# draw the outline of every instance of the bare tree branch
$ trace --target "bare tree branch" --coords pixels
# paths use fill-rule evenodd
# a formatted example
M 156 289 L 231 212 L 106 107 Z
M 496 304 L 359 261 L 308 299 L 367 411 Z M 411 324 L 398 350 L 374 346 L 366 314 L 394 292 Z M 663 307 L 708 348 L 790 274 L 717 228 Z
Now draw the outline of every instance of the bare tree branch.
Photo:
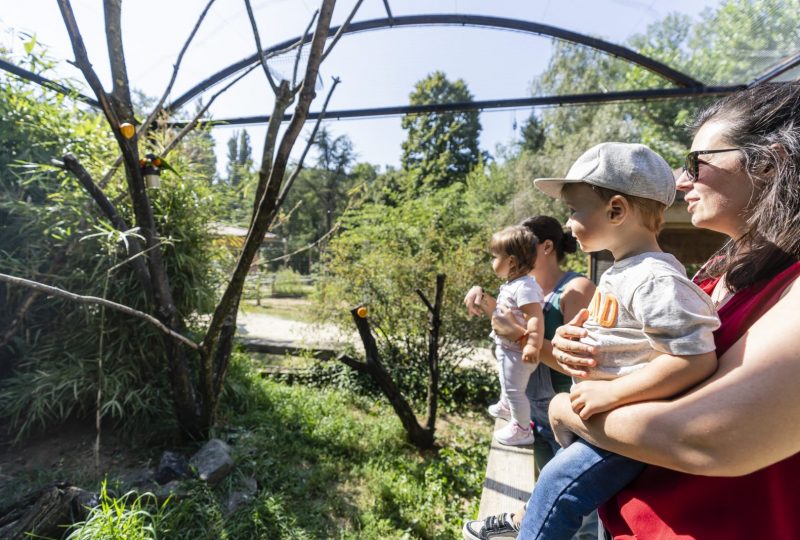
M 289 191 L 303 167 L 303 162 L 313 143 L 317 132 L 325 115 L 329 102 L 336 87 L 341 82 L 338 77 L 333 77 L 333 85 L 329 91 L 318 118 L 314 126 L 304 149 L 292 174 L 287 181 L 278 198 L 276 205 L 277 209 L 281 207 Z
M 164 103 L 169 95 L 177 77 L 183 57 L 207 14 L 215 0 L 209 0 L 205 7 L 199 16 L 191 32 L 183 46 L 179 54 L 173 67 L 173 71 L 169 82 L 162 96 L 154 108 L 138 130 L 140 135 L 146 133 L 150 125 L 161 111 Z
M 266 262 L 275 262 L 283 260 L 288 259 L 297 254 L 308 250 L 318 245 L 334 233 L 341 226 L 341 222 L 337 222 L 331 229 L 314 242 L 311 243 L 293 252 L 276 258 L 270 259 Z
M 351 357 L 344 353 L 343 353 L 336 357 L 337 360 L 363 374 L 369 375 L 369 370 L 366 364 Z
M 294 95 L 291 90 L 287 81 L 282 80 L 276 98 L 272 114 L 268 123 L 266 136 L 262 152 L 262 158 L 258 178 L 254 200 L 253 212 L 250 223 L 254 220 L 266 189 L 271 174 L 278 135 L 285 111 L 294 99 Z
M 252 30 L 256 44 L 260 63 L 264 71 L 271 88 L 276 95 L 278 94 L 278 88 L 268 68 L 266 56 L 262 47 L 258 28 L 251 5 L 250 0 L 244 0 L 249 19 L 251 24 Z
M 205 114 L 216 99 L 257 67 L 255 65 L 250 67 L 213 95 L 205 105 L 198 111 L 190 122 L 185 125 L 173 139 L 161 150 L 160 155 L 164 157 L 190 132 L 195 128 L 204 114 Z
M 310 104 L 315 95 L 314 88 L 321 60 L 322 51 L 327 38 L 333 11 L 335 0 L 323 0 L 312 41 L 303 84 L 300 91 L 297 105 L 291 121 L 285 131 L 268 179 L 265 190 L 251 224 L 249 233 L 232 276 L 215 310 L 202 345 L 209 351 L 216 350 L 220 331 L 241 293 L 247 273 L 264 236 L 274 218 L 276 210 L 275 204 L 287 166 L 290 152 L 298 136 L 307 117 Z
M 130 90 L 122 40 L 121 15 L 121 0 L 103 0 L 106 31 L 106 39 L 113 84 L 111 98 L 114 103 L 117 114 L 123 117 L 125 121 L 133 122 L 134 114 L 130 97 Z
M 362 4 L 363 0 L 358 0 L 351 11 L 344 23 L 340 26 L 338 31 L 325 51 L 322 56 L 322 61 L 324 61 L 327 57 L 338 41 L 344 33 L 358 10 Z
M 69 0 L 57 0 L 76 58 L 73 64 L 80 69 L 89 85 L 97 97 L 102 109 L 119 140 L 121 136 L 119 129 L 120 121 L 108 95 L 105 91 L 89 60 L 87 51 L 81 35 Z
M 88 304 L 101 305 L 144 320 L 155 326 L 164 333 L 194 349 L 199 349 L 200 347 L 197 343 L 165 326 L 162 322 L 150 315 L 121 304 L 98 297 L 79 295 L 59 288 L 46 285 L 38 282 L 0 273 L 0 280 L 7 283 L 32 289 L 42 293 L 68 299 L 83 304 Z
M 303 46 L 308 37 L 311 28 L 318 15 L 319 10 L 315 10 L 315 11 L 303 35 L 300 39 L 298 43 L 298 50 L 296 54 L 293 70 L 292 81 L 291 85 L 294 89 L 296 86 L 296 82 L 297 74 L 299 63 L 301 57 Z
M 121 217 L 115 207 L 99 187 L 95 185 L 89 173 L 73 154 L 66 154 L 63 158 L 63 168 L 72 173 L 94 200 L 112 224 L 117 231 L 126 232 L 131 228 L 126 221 Z M 144 260 L 140 259 L 134 263 L 134 270 L 148 299 L 153 299 L 153 292 L 150 280 L 150 275 Z M 142 248 L 137 238 L 132 238 L 130 242 L 131 251 L 135 257 L 142 252 Z
M 213 95 L 209 100 L 195 115 L 160 152 L 160 157 L 166 157 L 179 143 L 188 134 L 199 124 L 202 117 L 208 110 L 213 103 L 219 96 L 252 71 L 258 67 L 257 64 L 249 67 L 241 74 L 220 90 Z M 123 159 L 120 155 L 112 167 L 105 175 L 99 184 L 102 189 L 109 180 Z M 128 193 L 122 193 L 110 202 L 116 205 L 128 195 Z
M 432 313 L 434 312 L 434 309 L 432 305 L 424 294 L 420 289 L 415 289 L 415 291 L 421 299 L 422 301 L 426 306 L 429 312 Z

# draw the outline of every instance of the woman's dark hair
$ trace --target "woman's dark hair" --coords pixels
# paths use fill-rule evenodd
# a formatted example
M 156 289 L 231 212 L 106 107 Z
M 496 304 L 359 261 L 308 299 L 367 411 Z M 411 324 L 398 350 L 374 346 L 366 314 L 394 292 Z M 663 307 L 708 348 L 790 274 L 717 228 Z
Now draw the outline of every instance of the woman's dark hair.
M 531 230 L 541 243 L 547 240 L 551 240 L 555 248 L 558 262 L 561 262 L 567 253 L 574 253 L 577 249 L 577 241 L 571 232 L 565 231 L 559 221 L 549 216 L 539 215 L 523 220 L 520 225 Z
M 800 82 L 764 83 L 731 95 L 715 103 L 699 114 L 692 126 L 695 133 L 705 124 L 711 121 L 723 122 L 726 127 L 724 137 L 731 146 L 741 149 L 744 159 L 744 167 L 754 186 L 752 197 L 745 211 L 748 227 L 744 236 L 726 243 L 705 271 L 712 276 L 724 275 L 729 289 L 735 292 L 758 281 L 772 277 L 800 258 Z

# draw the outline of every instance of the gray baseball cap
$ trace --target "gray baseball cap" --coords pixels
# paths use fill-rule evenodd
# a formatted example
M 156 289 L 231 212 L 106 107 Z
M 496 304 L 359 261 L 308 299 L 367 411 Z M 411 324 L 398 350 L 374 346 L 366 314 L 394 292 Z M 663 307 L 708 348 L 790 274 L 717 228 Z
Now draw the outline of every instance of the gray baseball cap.
M 624 194 L 655 200 L 669 206 L 674 201 L 676 193 L 676 185 L 672 169 L 662 157 L 645 145 L 614 142 L 608 142 L 594 146 L 579 157 L 569 170 L 565 178 L 538 178 L 534 180 L 535 186 L 546 194 L 559 199 L 563 185 L 569 183 L 587 183 L 617 191 Z

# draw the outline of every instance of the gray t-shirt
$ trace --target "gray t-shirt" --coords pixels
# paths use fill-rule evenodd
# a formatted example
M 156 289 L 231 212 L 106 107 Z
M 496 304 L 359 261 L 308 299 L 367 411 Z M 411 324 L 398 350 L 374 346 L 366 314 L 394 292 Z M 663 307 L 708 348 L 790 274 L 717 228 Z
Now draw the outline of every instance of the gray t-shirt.
M 720 324 L 712 302 L 708 295 L 686 277 L 685 269 L 672 255 L 658 252 L 648 252 L 615 262 L 613 266 L 603 274 L 590 307 L 590 320 L 584 325 L 590 334 L 582 342 L 598 346 L 597 366 L 589 375 L 589 379 L 613 379 L 638 369 L 662 353 L 683 356 L 706 353 L 715 350 L 713 332 Z
M 498 306 L 502 305 L 508 308 L 515 317 L 521 326 L 527 326 L 527 323 L 522 312 L 519 308 L 530 303 L 542 303 L 544 299 L 542 290 L 535 278 L 529 275 L 525 275 L 510 281 L 503 283 L 500 287 L 496 301 Z M 493 332 L 489 335 L 494 339 L 496 344 L 507 350 L 521 352 L 522 348 L 519 343 L 499 336 Z

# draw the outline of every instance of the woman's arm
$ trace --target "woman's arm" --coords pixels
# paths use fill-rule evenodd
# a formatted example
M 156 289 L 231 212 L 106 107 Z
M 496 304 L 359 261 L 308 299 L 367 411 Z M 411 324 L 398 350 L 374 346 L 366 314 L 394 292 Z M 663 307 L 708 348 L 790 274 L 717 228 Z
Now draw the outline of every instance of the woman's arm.
M 800 286 L 796 281 L 784 296 L 766 313 L 719 360 L 719 368 L 706 382 L 674 400 L 631 404 L 584 421 L 571 411 L 568 395 L 558 395 L 551 403 L 551 423 L 559 436 L 570 430 L 593 444 L 644 462 L 694 474 L 717 476 L 737 476 L 747 474 L 786 458 L 800 451 L 800 430 L 796 421 L 800 415 L 800 392 L 796 389 L 800 376 L 800 348 L 795 341 L 800 333 L 800 319 L 796 307 L 800 301 Z
M 588 306 L 595 291 L 596 287 L 594 283 L 585 277 L 577 277 L 568 282 L 565 287 L 560 300 L 560 306 L 565 321 L 571 321 L 580 311 Z M 553 354 L 553 343 L 549 340 L 545 340 L 541 350 L 539 360 L 552 369 L 571 376 L 571 372 L 566 370 L 564 366 L 560 365 Z

